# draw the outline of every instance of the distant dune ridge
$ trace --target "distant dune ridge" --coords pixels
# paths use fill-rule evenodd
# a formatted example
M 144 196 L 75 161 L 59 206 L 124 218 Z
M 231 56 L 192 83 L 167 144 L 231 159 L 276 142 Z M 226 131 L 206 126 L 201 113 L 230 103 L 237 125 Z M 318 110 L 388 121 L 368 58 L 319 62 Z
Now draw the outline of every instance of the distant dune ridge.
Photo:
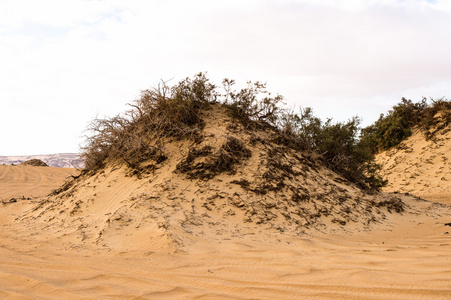
M 50 167 L 73 168 L 83 168 L 83 162 L 79 154 L 75 153 L 60 153 L 58 154 L 37 155 L 19 156 L 0 156 L 0 165 L 3 164 L 9 165 L 13 164 L 18 165 L 28 160 L 35 159 L 39 159 L 47 163 Z

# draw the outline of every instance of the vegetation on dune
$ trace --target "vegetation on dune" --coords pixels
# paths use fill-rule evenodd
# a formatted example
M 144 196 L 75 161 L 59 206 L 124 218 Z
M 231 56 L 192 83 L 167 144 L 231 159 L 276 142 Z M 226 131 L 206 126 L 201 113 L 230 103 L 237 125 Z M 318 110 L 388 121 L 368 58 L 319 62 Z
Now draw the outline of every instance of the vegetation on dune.
M 273 97 L 266 90 L 266 85 L 259 82 L 253 83 L 248 82 L 248 87 L 237 92 L 232 89 L 234 81 L 226 79 L 223 82 L 226 93 L 224 102 L 233 116 L 242 121 L 247 126 L 268 125 L 277 131 L 277 135 L 274 141 L 299 151 L 307 150 L 321 154 L 328 167 L 348 179 L 364 188 L 378 189 L 387 183 L 377 173 L 379 167 L 374 161 L 374 154 L 370 149 L 368 143 L 359 139 L 361 120 L 356 116 L 346 122 L 333 122 L 331 118 L 324 122 L 314 115 L 311 108 L 301 108 L 296 112 L 283 107 L 283 98 L 280 94 Z
M 188 154 L 177 166 L 177 170 L 187 175 L 191 179 L 197 178 L 200 179 L 212 179 L 216 174 L 226 172 L 230 174 L 234 174 L 236 170 L 235 170 L 234 166 L 242 161 L 242 160 L 251 156 L 251 151 L 247 149 L 242 141 L 235 137 L 227 137 L 225 142 L 215 154 L 211 146 L 205 146 L 199 149 L 195 148 L 191 148 Z M 208 160 L 201 162 L 196 162 L 196 158 L 209 156 Z
M 451 102 L 443 98 L 437 100 L 431 99 L 430 104 L 425 97 L 420 101 L 416 103 L 402 97 L 402 100 L 396 105 L 386 115 L 382 114 L 378 120 L 372 125 L 362 129 L 362 140 L 370 149 L 374 153 L 386 150 L 396 146 L 411 135 L 413 127 L 418 126 L 424 133 L 426 139 L 432 139 L 436 131 L 429 131 L 437 125 L 438 119 L 435 117 L 438 112 L 443 112 L 443 123 L 439 126 L 446 127 L 451 123 Z
M 297 142 L 294 144 L 301 145 L 306 149 L 313 151 L 321 155 L 328 167 L 341 175 L 350 181 L 358 184 L 363 188 L 379 189 L 387 183 L 379 176 L 377 171 L 381 168 L 374 162 L 374 154 L 370 149 L 366 141 L 359 138 L 360 132 L 360 118 L 354 117 L 345 122 L 333 122 L 332 119 L 328 119 L 324 122 L 313 114 L 311 108 L 301 109 L 298 113 L 290 112 L 282 115 L 281 124 L 281 131 L 283 135 L 293 137 Z
M 200 108 L 207 108 L 209 104 L 216 101 L 215 86 L 211 84 L 203 74 L 198 74 L 192 80 L 188 78 L 173 87 L 167 86 L 164 82 L 154 89 L 141 91 L 141 97 L 133 103 L 129 104 L 132 108 L 123 115 L 118 115 L 112 118 L 94 119 L 87 128 L 90 134 L 86 139 L 82 154 L 87 171 L 102 168 L 108 161 L 121 160 L 135 168 L 140 162 L 150 159 L 154 159 L 158 161 L 165 160 L 158 141 L 164 136 L 179 138 L 196 138 L 204 125 L 199 112 Z
M 248 82 L 248 86 L 238 91 L 233 90 L 234 80 L 224 79 L 223 81 L 223 85 L 226 92 L 224 96 L 224 103 L 229 110 L 232 116 L 238 119 L 246 125 L 249 126 L 254 126 L 259 123 L 273 126 L 276 127 L 283 111 L 280 105 L 283 103 L 283 96 L 277 95 L 271 98 L 271 94 L 266 91 L 266 84 L 259 82 Z
M 366 188 L 380 188 L 385 183 L 377 174 L 378 167 L 374 162 L 374 153 L 371 149 L 375 146 L 369 138 L 359 139 L 360 129 L 360 119 L 355 117 L 346 122 L 334 122 L 330 119 L 324 122 L 315 116 L 310 108 L 302 108 L 297 112 L 283 107 L 283 97 L 279 95 L 273 96 L 266 91 L 266 85 L 259 82 L 253 83 L 249 82 L 248 86 L 238 91 L 233 89 L 234 81 L 227 79 L 223 80 L 224 94 L 217 92 L 217 87 L 210 83 L 205 74 L 199 73 L 192 79 L 188 78 L 171 87 L 164 82 L 154 89 L 142 91 L 140 98 L 130 105 L 131 109 L 124 114 L 109 118 L 93 120 L 88 128 L 90 132 L 82 149 L 87 171 L 100 169 L 107 163 L 113 161 L 121 161 L 132 168 L 138 168 L 142 162 L 152 160 L 159 163 L 166 159 L 161 143 L 163 136 L 178 139 L 190 139 L 198 143 L 202 140 L 202 129 L 204 125 L 201 114 L 213 104 L 220 102 L 228 111 L 231 117 L 236 118 L 248 129 L 271 128 L 273 133 L 271 142 L 300 151 L 313 151 L 319 153 L 328 167 L 341 174 L 347 179 Z M 237 140 L 229 139 L 218 153 L 211 153 L 213 149 L 192 149 L 191 158 L 211 154 L 213 158 L 203 164 L 210 166 L 211 172 L 207 173 L 190 169 L 191 161 L 189 156 L 178 165 L 178 169 L 192 177 L 209 178 L 219 172 L 233 173 L 233 165 L 252 154 Z

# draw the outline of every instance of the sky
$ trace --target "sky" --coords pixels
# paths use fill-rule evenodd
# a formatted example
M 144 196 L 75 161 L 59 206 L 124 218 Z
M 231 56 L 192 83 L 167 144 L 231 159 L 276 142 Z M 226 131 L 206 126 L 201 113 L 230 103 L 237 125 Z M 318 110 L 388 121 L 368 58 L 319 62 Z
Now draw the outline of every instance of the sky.
M 363 119 L 363 126 L 369 125 L 404 97 L 418 102 L 422 97 L 451 98 L 451 1 L 447 0 L 230 0 L 223 1 L 181 0 L 39 0 L 0 0 L 0 155 L 28 155 L 78 152 L 90 121 L 96 117 L 110 117 L 127 111 L 127 104 L 138 98 L 141 90 L 154 87 L 162 80 L 174 84 L 199 72 L 206 72 L 211 81 L 220 86 L 223 78 L 235 79 L 238 87 L 249 81 L 265 81 L 269 92 L 283 95 L 288 107 L 312 107 L 315 114 L 323 119 L 330 117 L 337 121 L 345 121 L 356 115 Z

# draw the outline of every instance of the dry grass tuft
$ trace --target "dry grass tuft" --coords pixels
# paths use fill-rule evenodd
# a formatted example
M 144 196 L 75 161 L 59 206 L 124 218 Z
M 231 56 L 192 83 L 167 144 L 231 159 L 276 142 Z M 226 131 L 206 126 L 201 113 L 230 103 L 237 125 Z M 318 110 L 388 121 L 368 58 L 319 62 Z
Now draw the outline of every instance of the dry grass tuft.
M 32 166 L 37 166 L 50 167 L 45 162 L 39 159 L 32 159 L 21 163 L 21 165 Z
M 234 137 L 227 137 L 225 142 L 215 153 L 214 150 L 211 146 L 205 146 L 201 148 L 196 148 L 194 147 L 190 149 L 188 155 L 177 166 L 177 171 L 185 174 L 192 179 L 210 179 L 220 173 L 225 173 L 234 174 L 236 170 L 235 167 L 238 164 L 244 159 L 251 157 L 251 151 L 247 149 L 242 141 Z

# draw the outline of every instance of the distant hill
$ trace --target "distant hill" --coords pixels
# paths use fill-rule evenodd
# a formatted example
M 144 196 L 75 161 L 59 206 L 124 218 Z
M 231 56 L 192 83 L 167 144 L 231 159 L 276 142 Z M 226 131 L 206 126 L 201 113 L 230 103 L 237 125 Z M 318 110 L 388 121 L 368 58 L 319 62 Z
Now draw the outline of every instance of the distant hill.
M 18 165 L 26 161 L 33 159 L 39 159 L 43 161 L 51 167 L 74 168 L 83 168 L 83 162 L 80 157 L 79 153 L 61 153 L 57 154 L 36 155 L 20 156 L 0 156 L 0 164 L 12 165 L 10 164 Z

